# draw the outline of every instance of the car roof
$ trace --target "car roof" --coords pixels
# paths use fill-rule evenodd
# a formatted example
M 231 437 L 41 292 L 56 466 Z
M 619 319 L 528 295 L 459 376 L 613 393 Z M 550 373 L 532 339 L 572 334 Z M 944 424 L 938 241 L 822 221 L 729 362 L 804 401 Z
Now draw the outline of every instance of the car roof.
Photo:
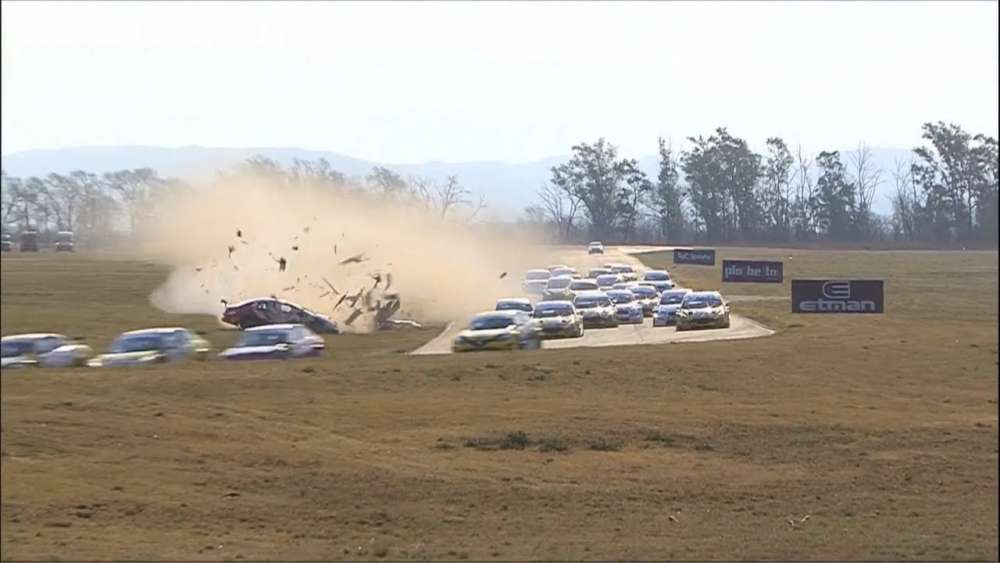
M 279 324 L 275 324 L 261 325 L 246 329 L 244 332 L 249 332 L 273 330 L 288 330 L 299 327 L 304 326 L 298 323 L 281 323 Z
M 538 273 L 549 273 L 549 270 L 544 268 L 535 268 L 527 270 L 527 273 L 537 272 Z
M 163 327 L 159 328 L 155 328 L 141 329 L 123 332 L 120 336 L 127 336 L 145 334 L 166 334 L 178 331 L 190 331 L 188 329 L 181 327 Z
M 530 298 L 520 297 L 509 297 L 507 298 L 501 298 L 497 299 L 497 303 L 507 303 L 530 304 L 531 302 Z
M 664 291 L 663 294 L 674 294 L 681 293 L 683 294 L 692 293 L 692 290 L 688 288 L 678 288 L 674 288 L 669 290 Z
M 611 277 L 618 278 L 618 275 L 614 273 L 604 273 L 606 274 L 601 274 L 597 276 L 597 279 Z
M 601 243 L 603 242 L 598 241 L 592 241 L 588 244 L 593 245 L 603 244 Z
M 227 305 L 227 308 L 235 308 L 256 302 L 262 301 L 275 302 L 282 304 L 287 305 L 301 309 L 305 308 L 293 302 L 280 299 L 267 297 L 259 297 L 245 300 L 240 302 Z
M 474 318 L 501 317 L 510 317 L 512 318 L 516 316 L 525 315 L 527 312 L 516 310 L 506 310 L 502 311 L 491 311 L 479 313 L 474 316 Z
M 715 296 L 721 298 L 721 293 L 718 291 L 713 291 L 691 291 L 685 296 L 694 298 L 699 297 L 706 297 Z
M 576 296 L 577 298 L 584 297 L 606 297 L 607 293 L 602 290 L 587 290 L 579 292 Z
M 605 292 L 608 296 L 615 295 L 624 295 L 633 296 L 632 292 L 626 289 L 612 289 Z
M 549 306 L 568 306 L 572 307 L 573 305 L 572 301 L 566 300 L 551 300 L 549 301 L 541 301 L 535 305 L 535 309 L 543 308 Z
M 1 341 L 19 341 L 34 340 L 53 337 L 67 339 L 67 337 L 61 334 L 51 333 L 26 333 L 24 334 L 16 334 L 2 337 Z

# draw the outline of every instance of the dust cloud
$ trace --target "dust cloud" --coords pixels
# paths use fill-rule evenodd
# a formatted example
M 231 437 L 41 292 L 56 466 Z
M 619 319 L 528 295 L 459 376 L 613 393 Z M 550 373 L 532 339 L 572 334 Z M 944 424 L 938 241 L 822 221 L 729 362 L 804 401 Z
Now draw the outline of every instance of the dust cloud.
M 343 324 L 353 311 L 347 302 L 334 309 L 342 294 L 356 295 L 363 287 L 367 292 L 375 286 L 374 275 L 382 277 L 376 292 L 398 293 L 403 308 L 394 317 L 434 323 L 463 320 L 475 312 L 492 309 L 497 297 L 521 294 L 520 283 L 525 269 L 547 265 L 547 252 L 513 228 L 489 231 L 456 221 L 442 220 L 439 215 L 418 204 L 397 202 L 328 187 L 289 185 L 263 179 L 241 177 L 174 193 L 156 206 L 141 236 L 143 253 L 174 268 L 166 281 L 150 297 L 152 304 L 170 313 L 222 315 L 224 298 L 231 303 L 253 298 L 275 296 L 337 319 L 344 329 L 367 333 L 374 328 L 374 313 L 365 313 L 348 327 Z M 362 262 L 341 264 L 346 258 L 362 255 Z M 278 263 L 283 257 L 287 263 L 283 272 Z

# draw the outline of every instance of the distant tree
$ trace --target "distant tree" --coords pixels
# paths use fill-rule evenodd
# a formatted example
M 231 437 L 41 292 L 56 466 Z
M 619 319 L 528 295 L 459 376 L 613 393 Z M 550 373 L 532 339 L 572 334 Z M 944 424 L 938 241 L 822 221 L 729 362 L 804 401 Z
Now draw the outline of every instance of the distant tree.
M 895 190 L 891 197 L 892 210 L 892 229 L 896 240 L 915 241 L 918 236 L 918 229 L 917 216 L 920 203 L 914 187 L 912 176 L 912 160 L 908 161 L 897 159 L 895 163 L 895 168 L 892 174 Z
M 794 177 L 793 197 L 791 203 L 791 215 L 792 229 L 797 240 L 808 240 L 816 236 L 816 226 L 814 214 L 813 202 L 816 198 L 813 174 L 813 161 L 806 155 L 801 146 L 798 146 Z
M 824 151 L 819 154 L 816 161 L 820 174 L 816 183 L 816 191 L 813 201 L 814 212 L 820 232 L 834 240 L 845 240 L 853 234 L 853 220 L 856 210 L 855 185 L 848 178 L 838 151 Z
M 671 146 L 667 144 L 663 138 L 658 138 L 659 170 L 652 197 L 652 206 L 658 220 L 660 235 L 666 240 L 677 240 L 683 237 L 686 227 L 686 221 L 683 206 L 684 193 L 681 189 L 680 182 L 679 164 Z
M 689 196 L 696 214 L 704 228 L 709 241 L 735 240 L 754 235 L 760 231 L 762 212 L 754 190 L 761 173 L 760 156 L 750 150 L 745 140 L 733 136 L 724 128 L 718 128 L 713 135 L 707 138 L 688 138 L 694 147 L 682 155 L 682 165 L 689 187 Z
M 370 190 L 383 199 L 399 199 L 408 195 L 410 187 L 404 178 L 393 170 L 379 166 L 375 166 L 366 178 L 366 183 Z
M 589 222 L 592 236 L 596 238 L 606 238 L 613 233 L 619 221 L 627 181 L 636 182 L 635 167 L 624 160 L 618 160 L 616 147 L 601 138 L 593 144 L 582 143 L 572 147 L 573 155 L 569 161 L 551 169 L 552 174 L 551 183 L 579 201 Z
M 623 185 L 619 191 L 618 214 L 623 239 L 627 242 L 634 240 L 635 232 L 640 219 L 646 210 L 646 203 L 652 190 L 652 184 L 645 175 L 638 167 L 638 162 L 633 159 L 624 159 L 619 162 L 617 172 L 621 179 Z
M 787 238 L 791 232 L 792 222 L 791 184 L 793 180 L 795 160 L 783 140 L 779 138 L 769 138 L 766 143 L 767 153 L 762 164 L 761 177 L 761 186 L 759 198 L 763 214 L 764 227 L 771 238 L 778 239 Z
M 871 238 L 876 232 L 873 223 L 872 203 L 878 187 L 882 182 L 883 171 L 875 165 L 871 148 L 866 144 L 862 142 L 850 157 L 850 170 L 853 183 L 856 187 L 857 203 L 854 220 L 856 233 L 863 238 Z
M 128 215 L 130 230 L 132 234 L 136 232 L 149 209 L 147 208 L 150 189 L 163 183 L 163 179 L 159 177 L 155 171 L 148 168 L 141 168 L 132 170 L 122 170 L 103 174 L 104 182 L 113 192 L 117 193 L 126 209 Z
M 555 227 L 559 237 L 564 240 L 568 240 L 573 230 L 575 221 L 579 212 L 580 200 L 571 193 L 553 184 L 544 183 L 537 193 L 541 202 L 538 208 L 552 223 Z

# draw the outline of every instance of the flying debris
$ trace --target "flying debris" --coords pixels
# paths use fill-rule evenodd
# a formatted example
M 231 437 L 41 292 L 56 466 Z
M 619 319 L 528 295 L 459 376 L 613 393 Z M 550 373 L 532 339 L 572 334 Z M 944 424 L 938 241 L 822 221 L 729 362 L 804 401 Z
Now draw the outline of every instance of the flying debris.
M 293 251 L 297 251 L 299 250 L 299 246 L 295 245 L 291 247 Z
M 339 295 L 340 293 L 327 278 L 323 277 L 322 279 L 335 295 Z
M 335 244 L 334 247 L 334 253 L 336 256 L 337 252 L 337 244 Z
M 499 279 L 502 279 L 506 277 L 507 276 L 507 272 L 502 272 L 499 277 Z
M 295 286 L 293 285 L 288 287 L 282 288 L 282 291 L 291 291 L 295 289 Z
M 366 260 L 365 253 L 363 252 L 358 254 L 341 261 L 339 264 L 343 265 L 353 263 L 360 263 Z
M 225 299 L 220 299 L 220 302 L 224 305 L 228 305 L 228 301 Z
M 239 270 L 238 266 L 234 264 L 233 267 L 234 271 L 239 271 Z
M 287 263 L 286 259 L 284 257 L 280 257 L 278 261 L 279 267 L 279 272 L 281 272 L 285 271 Z
M 351 325 L 358 317 L 362 315 L 362 312 L 359 310 L 354 310 L 348 318 L 344 321 L 346 325 Z
M 235 246 L 233 245 L 229 245 L 228 248 L 228 253 L 230 259 L 232 254 L 235 250 Z
M 195 270 L 197 272 L 201 272 L 203 269 L 203 267 L 196 267 Z
M 236 236 L 239 238 L 243 237 L 242 236 L 242 231 L 238 229 L 236 232 Z
M 303 228 L 303 232 L 306 234 L 308 234 L 310 232 L 310 228 L 311 227 L 307 226 Z
M 384 289 L 387 290 L 390 288 L 392 281 L 391 274 L 387 272 L 386 277 L 386 284 Z
M 348 298 L 348 294 L 343 294 L 333 308 L 333 310 L 335 310 Z
M 374 281 L 373 289 L 377 287 L 381 281 L 382 278 L 380 273 L 377 273 L 373 274 L 369 274 L 369 278 L 370 276 Z
M 326 291 L 319 295 L 319 298 L 323 298 L 331 294 L 331 292 L 330 291 Z

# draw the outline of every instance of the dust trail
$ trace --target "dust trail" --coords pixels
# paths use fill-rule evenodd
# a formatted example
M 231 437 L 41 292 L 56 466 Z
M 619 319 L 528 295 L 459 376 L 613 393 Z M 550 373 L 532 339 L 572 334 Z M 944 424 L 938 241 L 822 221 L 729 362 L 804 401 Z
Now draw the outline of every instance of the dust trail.
M 376 286 L 375 275 L 380 278 L 373 300 L 391 279 L 388 291 L 399 295 L 403 305 L 398 317 L 411 317 L 424 322 L 444 322 L 464 318 L 477 311 L 491 309 L 497 297 L 520 293 L 519 282 L 524 269 L 545 265 L 545 251 L 506 231 L 501 237 L 457 222 L 446 221 L 418 204 L 376 199 L 371 195 L 325 187 L 283 185 L 280 181 L 241 177 L 177 193 L 157 205 L 142 235 L 143 252 L 174 267 L 169 279 L 151 294 L 152 304 L 168 312 L 222 315 L 222 298 L 231 302 L 273 295 L 328 315 L 342 323 L 353 311 L 347 303 L 333 309 L 344 294 L 355 296 Z M 373 316 L 367 312 L 352 328 L 358 331 L 371 330 Z M 340 264 L 348 258 L 361 255 L 358 261 Z M 278 262 L 285 258 L 284 272 Z M 500 280 L 501 272 L 512 274 Z

